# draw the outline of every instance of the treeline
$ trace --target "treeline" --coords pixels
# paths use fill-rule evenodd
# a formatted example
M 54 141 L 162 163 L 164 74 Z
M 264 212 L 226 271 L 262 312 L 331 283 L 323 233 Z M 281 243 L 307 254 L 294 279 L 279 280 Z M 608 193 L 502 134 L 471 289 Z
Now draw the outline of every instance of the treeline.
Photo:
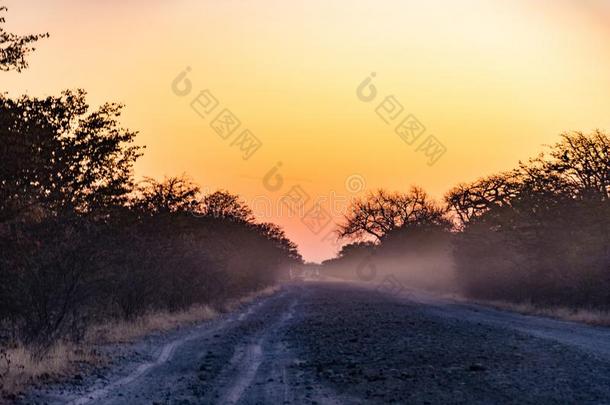
M 408 192 L 402 193 L 379 190 L 353 202 L 344 221 L 340 226 L 338 232 L 340 238 L 354 241 L 342 247 L 337 257 L 323 262 L 323 274 L 333 277 L 353 279 L 382 285 L 388 276 L 396 277 L 400 281 L 413 287 L 440 290 L 448 289 L 452 281 L 451 250 L 452 224 L 446 217 L 446 211 L 429 197 L 421 188 L 413 187 Z
M 471 184 L 458 186 L 449 192 L 446 198 L 449 207 L 458 219 L 461 230 L 455 237 L 455 258 L 459 277 L 465 292 L 475 297 L 525 301 L 542 304 L 610 308 L 610 141 L 607 135 L 598 130 L 591 134 L 573 133 L 563 135 L 560 142 L 553 146 L 548 154 L 539 156 L 512 171 L 484 178 Z
M 362 263 L 368 261 L 375 268 L 392 265 L 397 275 L 422 281 L 454 282 L 469 297 L 549 305 L 603 308 L 610 308 L 610 140 L 604 132 L 596 131 L 590 134 L 576 132 L 562 135 L 561 140 L 548 151 L 508 172 L 486 177 L 472 183 L 459 185 L 447 193 L 443 205 L 432 201 L 422 190 L 415 188 L 407 193 L 390 193 L 378 191 L 354 203 L 339 230 L 339 236 L 356 241 L 344 247 L 336 259 L 325 262 L 327 274 L 363 278 Z
M 251 211 L 234 195 L 224 191 L 202 196 L 197 186 L 183 176 L 135 183 L 132 171 L 134 163 L 144 150 L 134 144 L 135 132 L 122 128 L 119 122 L 122 106 L 110 103 L 93 110 L 87 105 L 84 91 L 80 90 L 42 99 L 25 96 L 15 99 L 0 95 L 0 321 L 1 339 L 22 342 L 42 353 L 59 339 L 81 340 L 89 325 L 116 318 L 130 319 L 154 310 L 180 310 L 196 304 L 212 304 L 273 284 L 282 266 L 301 261 L 297 248 L 277 225 L 255 222 Z
M 6 344 L 24 344 L 40 357 L 58 340 L 81 341 L 89 325 L 116 319 L 132 319 L 152 310 L 178 311 L 196 304 L 215 304 L 273 284 L 283 266 L 303 261 L 295 246 L 275 224 L 256 223 L 250 210 L 237 196 L 225 191 L 201 195 L 199 188 L 184 176 L 161 180 L 149 179 L 136 183 L 133 176 L 133 165 L 144 150 L 133 143 L 137 133 L 121 127 L 119 120 L 123 105 L 107 103 L 96 109 L 89 108 L 83 89 L 45 98 L 26 97 L 12 98 L 0 93 L 0 359 Z M 4 30 L 6 7 L 0 7 L 0 71 L 21 71 L 28 67 L 27 55 L 34 50 L 34 44 L 49 34 L 18 35 Z

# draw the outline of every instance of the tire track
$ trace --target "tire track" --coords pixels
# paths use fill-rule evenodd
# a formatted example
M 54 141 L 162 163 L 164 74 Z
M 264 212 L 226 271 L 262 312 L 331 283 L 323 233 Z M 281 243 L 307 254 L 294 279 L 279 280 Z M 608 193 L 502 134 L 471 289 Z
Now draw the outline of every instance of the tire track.
M 99 387 L 89 389 L 83 393 L 79 393 L 76 397 L 68 398 L 70 387 L 58 387 L 60 393 L 52 393 L 43 401 L 52 404 L 84 405 L 91 404 L 109 404 L 117 401 L 116 394 L 128 391 L 137 391 L 138 385 L 144 385 L 143 378 L 148 375 L 153 376 L 161 367 L 173 361 L 175 353 L 187 344 L 193 341 L 205 341 L 238 324 L 246 322 L 251 317 L 256 314 L 267 301 L 281 299 L 285 294 L 285 290 L 274 295 L 255 301 L 242 310 L 226 317 L 226 319 L 205 322 L 189 329 L 157 348 L 152 360 L 133 365 L 127 375 L 116 378 L 111 382 Z M 255 364 L 255 357 L 260 354 L 260 350 L 253 346 L 246 348 L 250 359 L 250 363 Z M 252 368 L 249 373 L 255 373 L 257 368 Z M 75 391 L 80 387 L 73 387 Z M 119 398 L 118 403 L 123 402 Z

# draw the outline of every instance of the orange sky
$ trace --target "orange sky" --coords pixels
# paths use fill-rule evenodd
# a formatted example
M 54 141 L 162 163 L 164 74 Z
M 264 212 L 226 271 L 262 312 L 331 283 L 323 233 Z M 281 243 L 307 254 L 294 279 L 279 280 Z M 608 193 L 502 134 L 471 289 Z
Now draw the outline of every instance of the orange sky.
M 123 125 L 140 131 L 139 142 L 148 146 L 136 169 L 137 177 L 188 174 L 205 190 L 228 189 L 239 194 L 254 207 L 261 220 L 279 222 L 299 245 L 306 259 L 319 260 L 332 256 L 337 248 L 323 239 L 333 224 L 315 234 L 295 215 L 282 208 L 279 199 L 298 184 L 310 197 L 304 209 L 312 207 L 318 198 L 337 221 L 346 202 L 361 189 L 405 190 L 412 184 L 421 185 L 438 199 L 453 184 L 512 167 L 555 141 L 562 130 L 610 129 L 610 4 L 601 0 L 555 0 L 381 1 L 325 0 L 291 1 L 183 0 L 79 1 L 8 0 L 7 29 L 18 33 L 49 32 L 52 36 L 39 44 L 26 72 L 0 74 L 0 87 L 14 96 L 23 93 L 39 96 L 55 94 L 66 88 L 86 88 L 92 105 L 111 100 L 126 103 Z M 411 113 L 427 128 L 425 134 L 410 146 L 393 131 L 398 122 Z M 226 107 L 241 121 L 241 126 L 225 141 L 210 126 L 211 120 Z M 260 149 L 246 161 L 236 145 L 230 144 L 247 128 L 263 143 Z M 201 118 L 189 104 L 205 88 L 220 102 L 211 115 Z M 429 135 L 434 135 L 447 150 L 432 167 L 417 146 Z M 386 124 L 374 110 L 390 94 L 405 108 L 395 121 Z M 357 97 L 356 88 L 373 71 L 377 97 L 368 104 Z M 188 65 L 192 91 L 182 98 L 173 93 L 171 83 Z M 262 177 L 280 161 L 283 186 L 275 192 L 264 186 Z

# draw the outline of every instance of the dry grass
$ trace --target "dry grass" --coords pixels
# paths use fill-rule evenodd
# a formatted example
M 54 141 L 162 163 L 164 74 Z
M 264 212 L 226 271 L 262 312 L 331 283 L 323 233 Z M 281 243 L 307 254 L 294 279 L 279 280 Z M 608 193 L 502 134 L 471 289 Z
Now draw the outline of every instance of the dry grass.
M 606 311 L 591 309 L 559 307 L 543 307 L 529 303 L 513 303 L 502 301 L 483 301 L 478 303 L 496 308 L 515 312 L 528 315 L 538 315 L 558 319 L 600 326 L 610 326 L 610 311 Z
M 64 342 L 57 342 L 42 359 L 35 359 L 31 350 L 21 345 L 7 349 L 6 354 L 9 361 L 8 370 L 2 377 L 2 391 L 7 395 L 19 393 L 26 386 L 33 383 L 52 380 L 64 375 L 74 370 L 76 365 L 84 363 L 89 364 L 97 364 L 102 361 L 102 358 L 96 350 L 90 347 L 78 346 Z
M 498 300 L 475 300 L 453 293 L 444 295 L 443 298 L 466 303 L 472 303 L 497 309 L 510 311 L 526 315 L 531 315 L 542 316 L 556 319 L 581 323 L 598 326 L 610 326 L 610 311 L 586 308 L 574 308 L 554 306 L 541 306 L 530 302 L 516 303 Z
M 172 330 L 181 326 L 213 319 L 218 313 L 215 309 L 207 305 L 196 305 L 187 310 L 176 312 L 160 311 L 147 314 L 132 321 L 119 320 L 109 322 L 91 327 L 87 332 L 85 341 L 90 344 L 113 344 L 130 342 L 152 333 Z
M 85 340 L 91 344 L 106 344 L 131 342 L 152 333 L 172 330 L 178 327 L 209 320 L 215 318 L 219 312 L 230 312 L 252 301 L 257 298 L 271 295 L 279 290 L 280 286 L 272 286 L 226 302 L 217 309 L 207 305 L 196 305 L 184 311 L 177 312 L 159 311 L 148 314 L 132 321 L 114 321 L 92 327 L 87 333 Z
M 243 305 L 245 305 L 260 297 L 266 297 L 274 294 L 282 288 L 276 284 L 275 286 L 271 286 L 264 289 L 253 292 L 239 298 L 227 301 L 221 308 L 222 312 L 230 312 L 235 310 Z
M 31 350 L 21 344 L 17 344 L 7 350 L 7 357 L 10 362 L 7 374 L 4 362 L 0 363 L 0 404 L 4 398 L 13 399 L 29 385 L 47 381 L 52 381 L 76 372 L 79 365 L 87 365 L 92 366 L 101 364 L 107 360 L 102 356 L 97 348 L 102 345 L 128 343 L 136 340 L 152 333 L 172 330 L 182 326 L 202 322 L 215 318 L 219 312 L 233 311 L 257 298 L 271 295 L 279 290 L 280 286 L 273 286 L 227 302 L 217 309 L 207 305 L 194 306 L 184 311 L 176 312 L 160 311 L 148 314 L 132 321 L 113 321 L 91 327 L 87 332 L 83 343 L 78 345 L 65 342 L 59 342 L 53 346 L 45 356 L 40 360 L 34 358 Z

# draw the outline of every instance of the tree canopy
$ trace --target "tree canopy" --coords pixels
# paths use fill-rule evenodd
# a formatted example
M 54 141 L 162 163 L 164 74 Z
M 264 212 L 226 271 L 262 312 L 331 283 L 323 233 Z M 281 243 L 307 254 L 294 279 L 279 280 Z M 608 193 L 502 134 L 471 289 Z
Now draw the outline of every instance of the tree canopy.
M 48 37 L 49 33 L 38 34 L 19 35 L 6 31 L 4 27 L 6 20 L 4 16 L 0 15 L 0 71 L 9 71 L 14 70 L 19 72 L 28 67 L 26 56 L 35 49 L 32 45 L 40 39 Z M 0 14 L 7 10 L 6 6 L 0 6 Z
M 102 213 L 105 208 L 124 203 L 133 187 L 132 171 L 135 161 L 141 154 L 142 147 L 133 145 L 136 132 L 122 128 L 118 121 L 123 106 L 115 103 L 107 103 L 92 111 L 86 101 L 86 94 L 84 90 L 67 91 L 58 96 L 50 96 L 42 99 L 26 96 L 15 99 L 0 95 L 0 183 L 2 187 L 0 193 L 0 220 L 8 220 L 33 209 L 43 209 L 54 214 L 63 210 L 75 210 L 82 213 Z
M 338 231 L 340 237 L 355 240 L 372 237 L 374 240 L 381 241 L 385 235 L 397 228 L 412 228 L 424 225 L 448 226 L 448 222 L 444 217 L 444 209 L 430 199 L 422 189 L 417 187 L 412 187 L 408 193 L 390 192 L 379 190 L 353 202 Z

